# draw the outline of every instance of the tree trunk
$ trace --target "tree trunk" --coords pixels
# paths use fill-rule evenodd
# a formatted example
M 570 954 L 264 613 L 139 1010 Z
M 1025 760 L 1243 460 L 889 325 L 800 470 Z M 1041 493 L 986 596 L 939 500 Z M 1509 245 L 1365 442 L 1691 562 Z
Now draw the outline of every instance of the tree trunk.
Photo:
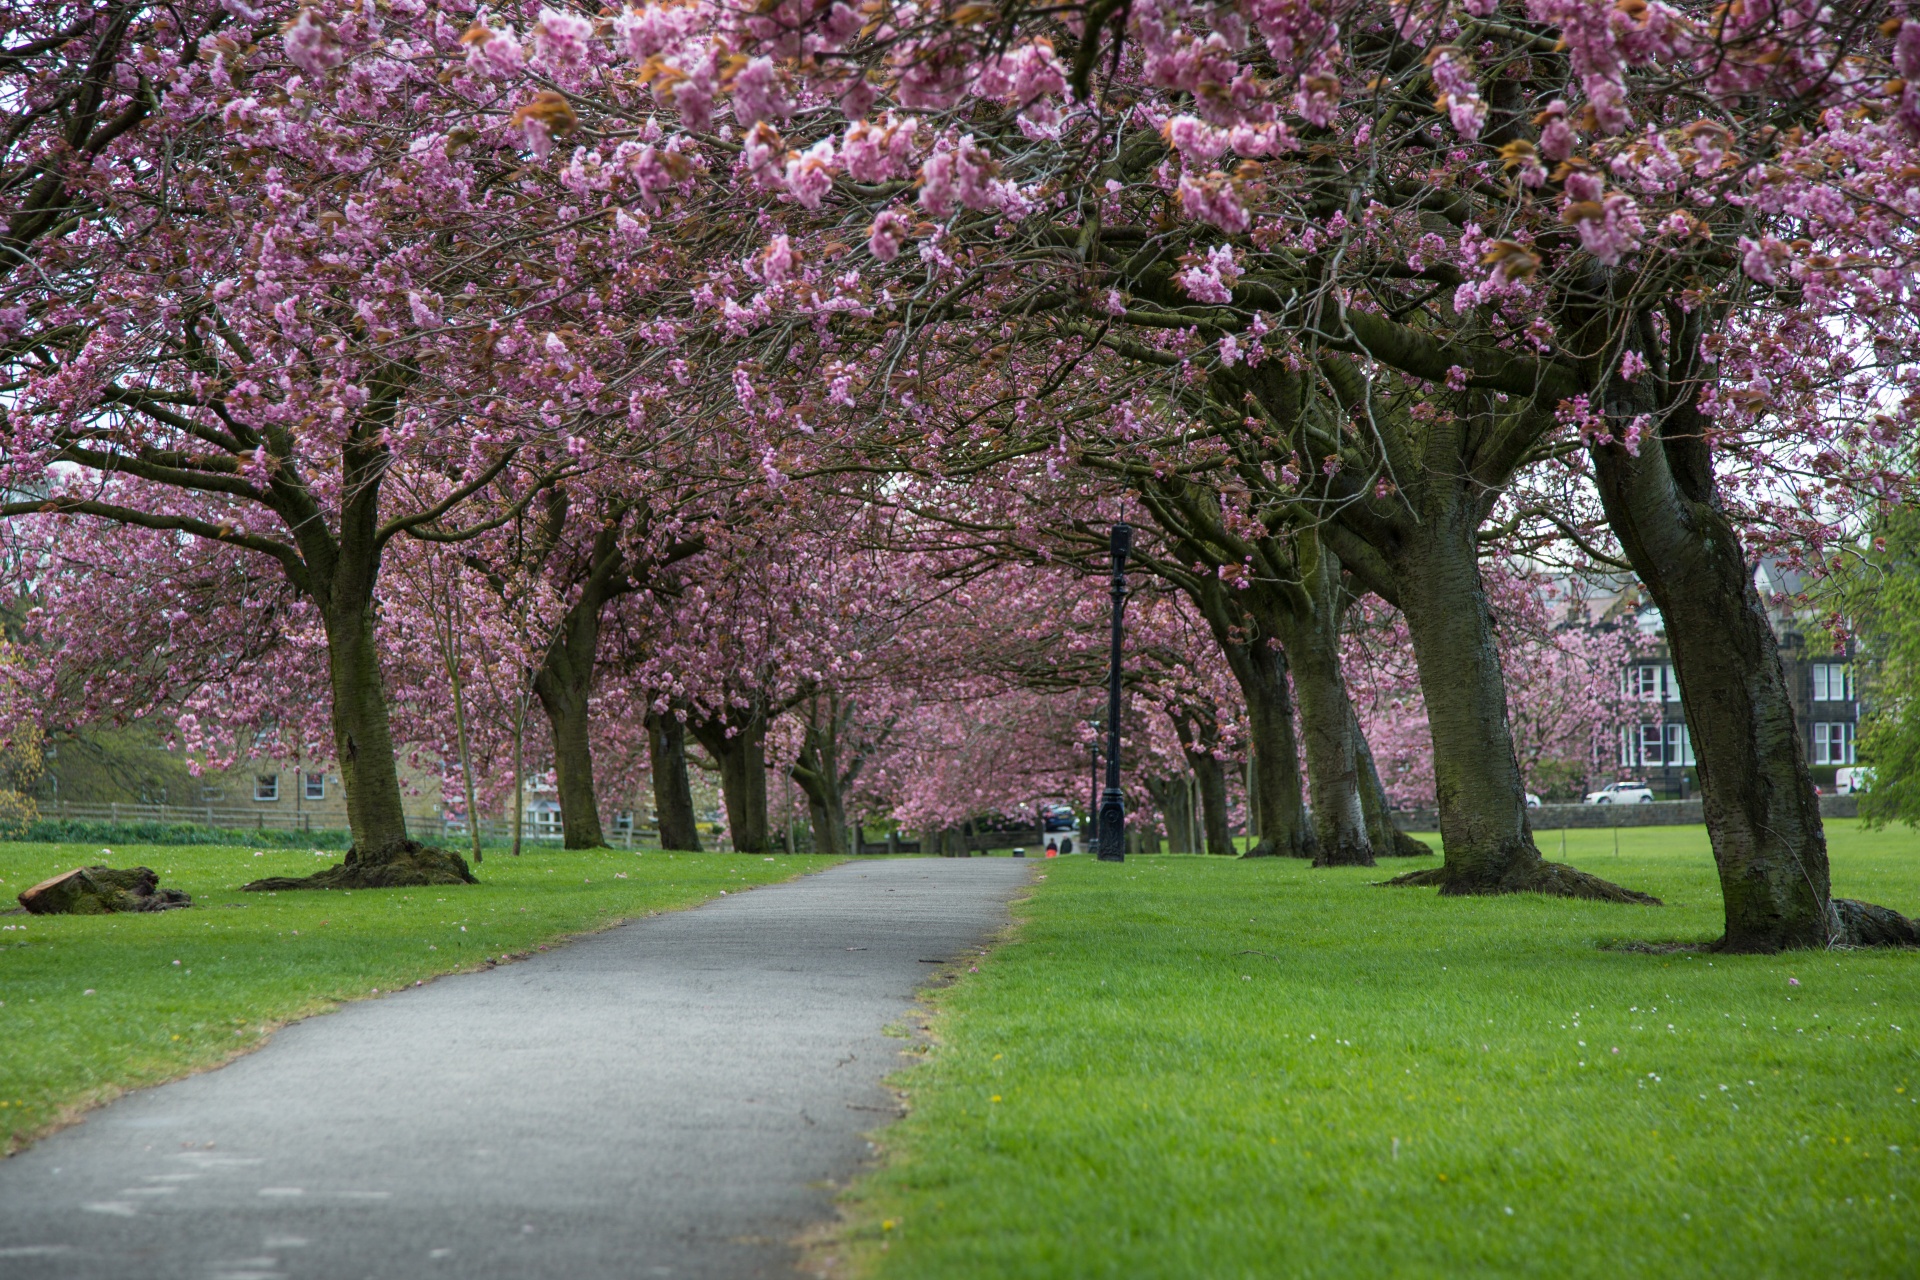
M 1536 892 L 1619 901 L 1649 902 L 1650 898 L 1543 859 L 1533 842 L 1507 711 L 1505 684 L 1478 562 L 1478 513 L 1473 502 L 1429 503 L 1424 522 L 1407 531 L 1394 564 L 1394 587 L 1411 636 L 1429 720 L 1444 857 L 1444 867 L 1400 877 L 1397 884 L 1439 883 L 1443 894 L 1460 895 Z
M 1304 534 L 1295 540 L 1305 595 L 1311 603 L 1309 609 L 1279 616 L 1285 650 L 1291 662 L 1308 770 L 1316 844 L 1314 866 L 1373 866 L 1374 852 L 1361 802 L 1359 764 L 1354 731 L 1356 723 L 1340 666 L 1339 638 L 1344 596 L 1337 559 L 1312 536 Z
M 764 740 L 766 726 L 764 717 L 756 711 L 696 720 L 690 726 L 698 740 L 719 766 L 730 836 L 735 853 L 769 853 L 770 849 Z
M 475 883 L 465 859 L 442 849 L 420 845 L 409 840 L 374 635 L 374 613 L 370 597 L 356 592 L 322 612 L 327 632 L 335 751 L 346 793 L 349 823 L 354 843 L 343 862 L 308 877 L 270 877 L 246 883 L 244 890 L 344 889 Z
M 1317 844 L 1304 809 L 1287 656 L 1280 650 L 1249 647 L 1232 666 L 1246 700 L 1254 763 L 1250 809 L 1258 815 L 1259 839 L 1244 857 L 1278 856 L 1314 858 Z
M 1359 763 L 1360 797 L 1371 841 L 1377 857 L 1431 856 L 1432 850 L 1429 846 L 1400 830 L 1392 816 L 1390 803 L 1380 779 L 1373 754 L 1357 715 L 1349 701 L 1348 714 L 1353 717 L 1352 731 Z
M 1287 656 L 1278 646 L 1278 634 L 1269 608 L 1255 611 L 1265 590 L 1258 582 L 1229 600 L 1227 587 L 1211 577 L 1199 579 L 1199 590 L 1191 592 L 1235 676 L 1247 708 L 1254 765 L 1249 799 L 1250 821 L 1257 813 L 1259 838 L 1244 856 L 1314 857 L 1316 842 L 1304 810 Z
M 692 801 L 685 749 L 685 727 L 670 711 L 648 715 L 650 757 L 659 839 L 663 850 L 701 852 L 696 815 Z
M 1195 851 L 1192 846 L 1192 817 L 1190 799 L 1190 781 L 1186 776 L 1147 781 L 1147 787 L 1154 800 L 1166 828 L 1167 851 L 1172 854 L 1190 854 Z
M 456 744 L 460 759 L 464 802 L 473 858 L 476 866 L 482 864 L 483 856 L 469 741 L 465 720 L 463 688 L 458 669 L 457 655 L 450 652 L 448 669 L 456 731 Z
M 607 847 L 597 805 L 590 740 L 589 671 L 582 673 L 563 666 L 559 672 L 551 661 L 534 675 L 533 688 L 546 714 L 552 734 L 556 780 L 565 849 Z
M 1630 561 L 1661 611 L 1694 750 L 1704 812 L 1723 895 L 1726 926 L 1720 950 L 1763 953 L 1828 945 L 1837 939 L 1824 831 L 1777 644 L 1735 529 L 1720 501 L 1703 420 L 1688 389 L 1636 456 L 1621 444 L 1597 444 L 1591 449 L 1602 506 Z M 1618 435 L 1634 415 L 1662 410 L 1650 377 L 1644 385 L 1616 384 L 1606 403 Z M 1697 376 L 1698 319 L 1678 323 L 1670 350 L 1676 362 L 1670 381 L 1684 388 Z
M 363 859 L 381 860 L 409 842 L 374 629 L 374 611 L 370 600 L 353 600 L 325 611 L 336 758 L 340 766 L 353 845 Z
M 842 793 L 839 754 L 839 708 L 836 700 L 829 700 L 825 725 L 820 724 L 819 706 L 813 707 L 791 775 L 807 796 L 815 853 L 837 856 L 844 854 L 843 835 L 847 826 Z
M 1186 757 L 1193 772 L 1200 805 L 1201 827 L 1206 852 L 1212 855 L 1231 856 L 1235 851 L 1230 825 L 1225 767 L 1217 757 L 1203 752 L 1190 752 Z

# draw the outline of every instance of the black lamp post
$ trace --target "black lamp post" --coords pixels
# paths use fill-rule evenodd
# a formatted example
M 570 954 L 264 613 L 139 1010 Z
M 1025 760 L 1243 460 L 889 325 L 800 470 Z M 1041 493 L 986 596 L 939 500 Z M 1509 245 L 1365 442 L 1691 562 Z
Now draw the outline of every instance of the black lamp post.
M 1119 862 L 1124 860 L 1125 816 L 1124 796 L 1120 786 L 1121 663 L 1124 600 L 1126 595 L 1125 564 L 1131 542 L 1131 526 L 1119 522 L 1111 530 L 1111 649 L 1107 719 L 1108 741 L 1106 783 L 1099 810 L 1097 856 L 1100 861 Z

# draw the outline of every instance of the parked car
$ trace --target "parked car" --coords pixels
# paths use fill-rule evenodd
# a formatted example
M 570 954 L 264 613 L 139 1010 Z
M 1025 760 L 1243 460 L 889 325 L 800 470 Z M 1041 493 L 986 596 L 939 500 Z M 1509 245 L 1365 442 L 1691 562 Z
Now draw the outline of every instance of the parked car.
M 1584 803 L 1590 805 L 1638 803 L 1652 803 L 1655 796 L 1645 783 L 1626 781 L 1618 781 L 1585 796 Z
M 1070 806 L 1063 804 L 1052 804 L 1044 807 L 1044 831 L 1050 832 L 1074 831 L 1076 827 L 1076 820 L 1074 812 Z
M 1526 807 L 1531 808 L 1536 808 L 1541 807 L 1542 803 L 1541 797 L 1533 793 L 1527 792 L 1525 796 Z
M 1839 795 L 1857 794 L 1868 790 L 1873 780 L 1873 768 L 1869 766 L 1849 766 L 1836 771 L 1834 792 Z

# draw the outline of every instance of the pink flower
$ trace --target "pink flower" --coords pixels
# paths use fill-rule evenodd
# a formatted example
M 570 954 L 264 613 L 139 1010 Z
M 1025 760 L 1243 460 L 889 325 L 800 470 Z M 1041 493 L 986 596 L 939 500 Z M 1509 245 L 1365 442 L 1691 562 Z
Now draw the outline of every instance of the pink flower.
M 284 47 L 288 57 L 308 76 L 317 80 L 323 78 L 326 71 L 341 64 L 345 58 L 345 53 L 332 28 L 315 21 L 312 10 L 302 8 L 294 24 L 285 33 Z
M 735 76 L 732 89 L 733 110 L 736 121 L 745 129 L 762 121 L 783 119 L 792 111 L 792 104 L 786 95 L 773 61 L 765 56 L 751 59 Z
M 1624 381 L 1633 382 L 1648 369 L 1649 365 L 1644 356 L 1636 350 L 1628 350 L 1623 354 L 1620 364 L 1620 376 Z
M 535 63 L 549 70 L 572 72 L 585 67 L 589 59 L 588 43 L 593 33 L 593 23 L 583 15 L 543 7 L 532 33 Z
M 1198 301 L 1214 303 L 1230 303 L 1232 285 L 1243 272 L 1234 260 L 1234 253 L 1230 246 L 1220 245 L 1209 250 L 1204 261 L 1191 265 L 1177 275 L 1174 279 L 1186 293 Z
M 804 152 L 789 157 L 786 162 L 784 175 L 787 188 L 797 203 L 808 209 L 818 209 L 832 185 L 834 154 L 832 139 L 822 139 Z
M 976 144 L 970 133 L 952 142 L 942 139 L 922 167 L 922 188 L 918 203 L 933 217 L 948 217 L 958 205 L 981 212 L 994 206 L 989 184 L 999 167 L 987 151 Z
M 911 222 L 906 210 L 895 208 L 884 211 L 876 217 L 870 229 L 868 245 L 870 251 L 880 262 L 891 262 L 897 257 L 902 243 L 911 235 Z
M 1238 234 L 1250 229 L 1251 219 L 1232 183 L 1225 174 L 1216 171 L 1198 179 L 1191 174 L 1183 174 L 1179 180 L 1178 194 L 1183 211 L 1189 216 L 1212 224 L 1230 233 Z
M 1787 246 L 1773 237 L 1764 236 L 1758 241 L 1742 236 L 1738 243 L 1743 271 L 1753 279 L 1769 286 L 1778 286 L 1790 269 L 1791 255 Z

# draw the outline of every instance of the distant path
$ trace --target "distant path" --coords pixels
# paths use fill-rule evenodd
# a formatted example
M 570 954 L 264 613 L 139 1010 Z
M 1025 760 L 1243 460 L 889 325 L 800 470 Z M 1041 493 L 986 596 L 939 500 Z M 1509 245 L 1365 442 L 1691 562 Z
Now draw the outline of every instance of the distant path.
M 880 1079 L 900 1066 L 900 1041 L 883 1035 L 935 968 L 999 928 L 1032 863 L 1007 859 L 868 860 L 624 926 L 521 962 L 352 1005 L 281 1031 L 266 1048 L 217 1071 L 131 1095 L 0 1165 L 0 1277 L 135 1280 L 492 1280 L 791 1276 L 793 1235 L 830 1214 L 831 1187 L 854 1173 L 868 1150 L 861 1136 L 894 1112 Z

